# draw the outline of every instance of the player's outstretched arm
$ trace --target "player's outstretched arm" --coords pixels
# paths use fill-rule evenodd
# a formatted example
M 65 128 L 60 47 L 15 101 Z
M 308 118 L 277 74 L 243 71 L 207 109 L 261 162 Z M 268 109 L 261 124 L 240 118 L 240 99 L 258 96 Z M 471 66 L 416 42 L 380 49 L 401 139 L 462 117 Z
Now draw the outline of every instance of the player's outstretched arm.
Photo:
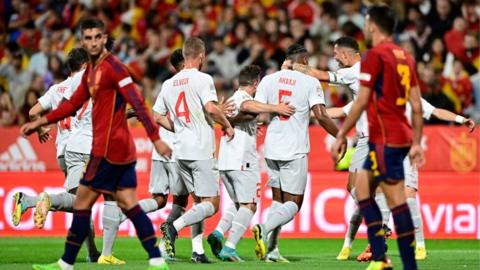
M 153 115 L 155 122 L 156 123 L 160 126 L 172 132 L 174 132 L 174 124 L 170 118 L 166 115 L 162 115 L 156 112 L 154 112 Z
M 319 123 L 327 132 L 333 136 L 336 136 L 338 132 L 338 128 L 332 120 L 327 112 L 327 110 L 323 104 L 317 104 L 312 107 L 315 117 L 319 122 Z
M 29 111 L 29 117 L 31 121 L 38 119 L 45 110 L 39 102 L 37 102 Z M 39 141 L 42 143 L 44 143 L 50 140 L 51 138 L 50 133 L 49 135 L 50 128 L 42 127 L 41 127 L 37 129 L 37 133 Z
M 410 89 L 410 96 L 409 100 L 412 110 L 412 121 L 413 139 L 413 143 L 410 149 L 409 156 L 411 160 L 413 166 L 419 167 L 423 165 L 424 162 L 423 151 L 420 144 L 421 142 L 423 123 L 422 110 L 420 90 L 419 90 L 418 86 L 415 86 Z
M 287 117 L 293 115 L 295 112 L 295 107 L 292 106 L 287 103 L 280 103 L 276 105 L 268 104 L 267 104 L 253 100 L 249 100 L 242 103 L 240 110 L 244 112 L 257 114 L 264 113 L 275 113 Z
M 439 108 L 435 108 L 432 113 L 435 117 L 441 120 L 452 122 L 455 122 L 464 126 L 470 129 L 470 132 L 473 132 L 476 126 L 476 124 L 472 119 L 466 118 L 460 115 L 458 115 L 447 110 Z
M 326 71 L 321 70 L 305 65 L 299 63 L 295 63 L 292 65 L 292 69 L 313 77 L 316 78 L 321 81 L 330 81 L 329 73 Z
M 232 138 L 233 139 L 234 134 L 234 130 L 230 123 L 227 119 L 225 115 L 222 111 L 218 106 L 216 102 L 212 101 L 208 101 L 204 106 L 205 111 L 209 114 L 214 121 L 222 126 L 222 128 L 228 137 Z
M 335 119 L 343 118 L 347 116 L 346 115 L 344 112 L 343 108 L 337 107 L 333 107 L 329 108 L 326 108 L 327 114 L 328 114 L 330 118 Z

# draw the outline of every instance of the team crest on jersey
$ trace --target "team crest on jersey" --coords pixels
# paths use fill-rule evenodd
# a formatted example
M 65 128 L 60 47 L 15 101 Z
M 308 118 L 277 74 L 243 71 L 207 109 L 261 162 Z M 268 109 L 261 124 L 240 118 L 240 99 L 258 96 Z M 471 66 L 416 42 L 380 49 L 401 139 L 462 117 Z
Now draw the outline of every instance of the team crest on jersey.
M 468 135 L 463 131 L 460 136 L 454 139 L 450 143 L 451 147 L 450 154 L 450 163 L 453 169 L 458 172 L 468 172 L 472 171 L 475 167 L 477 162 L 477 143 L 474 137 Z

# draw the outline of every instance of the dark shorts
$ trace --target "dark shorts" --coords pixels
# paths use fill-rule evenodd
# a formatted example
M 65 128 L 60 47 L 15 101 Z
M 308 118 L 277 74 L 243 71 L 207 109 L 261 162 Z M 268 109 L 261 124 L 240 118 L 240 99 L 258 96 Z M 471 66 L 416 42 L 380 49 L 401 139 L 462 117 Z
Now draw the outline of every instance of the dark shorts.
M 116 190 L 124 188 L 134 188 L 137 186 L 135 166 L 136 162 L 118 165 L 108 162 L 105 158 L 99 157 L 91 157 L 88 163 L 83 177 L 80 182 L 81 184 L 103 193 L 114 193 Z
M 383 181 L 388 179 L 393 181 L 404 180 L 404 171 L 403 162 L 409 151 L 410 147 L 395 148 L 382 145 L 369 143 L 369 153 L 364 164 L 363 168 L 372 172 L 375 180 L 378 182 Z

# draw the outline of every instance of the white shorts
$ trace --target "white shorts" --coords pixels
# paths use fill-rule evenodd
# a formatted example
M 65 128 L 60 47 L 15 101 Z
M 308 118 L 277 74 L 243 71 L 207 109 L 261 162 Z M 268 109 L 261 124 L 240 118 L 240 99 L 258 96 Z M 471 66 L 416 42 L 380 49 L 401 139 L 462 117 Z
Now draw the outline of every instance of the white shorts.
M 296 195 L 303 195 L 305 191 L 307 179 L 308 167 L 308 159 L 306 155 L 300 158 L 288 161 L 272 160 L 266 158 L 267 171 L 269 179 L 267 185 L 267 186 L 281 189 L 281 191 L 290 193 Z
M 412 188 L 418 191 L 418 169 L 412 167 L 409 157 L 407 156 L 404 160 L 403 164 L 404 170 L 405 182 L 405 186 Z
M 186 187 L 179 175 L 178 166 L 176 162 L 167 162 L 156 160 L 152 160 L 151 166 L 151 170 L 149 186 L 149 192 L 152 194 L 162 194 L 167 195 L 169 192 L 176 196 L 179 195 L 184 195 L 188 194 Z
M 219 174 L 217 166 L 217 162 L 214 158 L 206 160 L 177 160 L 180 175 L 189 193 L 194 193 L 198 197 L 212 197 L 219 196 Z
M 65 161 L 65 156 L 63 155 L 57 157 L 57 162 L 59 166 L 60 167 L 62 172 L 63 172 L 65 177 L 67 176 L 67 167 Z
M 75 188 L 79 186 L 80 181 L 83 177 L 90 155 L 76 152 L 66 151 L 65 155 L 65 159 L 67 168 L 67 177 L 64 186 L 67 191 L 70 191 Z
M 368 137 L 361 137 L 360 139 L 359 137 L 357 144 L 355 148 L 355 151 L 350 162 L 349 168 L 349 172 L 355 173 L 358 172 L 363 169 L 364 164 L 369 152 Z
M 259 200 L 260 184 L 260 174 L 259 169 L 243 170 L 234 170 L 220 171 L 220 175 L 222 180 L 229 195 L 233 202 L 238 203 L 255 203 Z

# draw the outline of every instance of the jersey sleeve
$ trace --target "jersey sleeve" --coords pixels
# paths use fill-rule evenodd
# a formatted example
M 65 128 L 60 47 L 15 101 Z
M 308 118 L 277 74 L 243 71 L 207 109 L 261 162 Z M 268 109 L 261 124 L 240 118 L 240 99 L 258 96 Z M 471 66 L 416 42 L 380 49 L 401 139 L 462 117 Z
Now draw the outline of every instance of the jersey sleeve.
M 257 87 L 256 93 L 255 96 L 255 100 L 259 102 L 267 104 L 268 98 L 267 99 L 268 93 L 267 91 L 268 87 L 267 88 L 268 83 L 267 80 L 265 78 L 261 80 Z
M 78 88 L 75 92 L 70 99 L 60 104 L 59 107 L 48 114 L 46 116 L 48 123 L 53 123 L 75 114 L 76 111 L 81 108 L 86 101 L 90 98 L 90 95 L 85 77 L 83 77 L 81 82 Z
M 53 106 L 53 97 L 52 93 L 56 90 L 55 87 L 57 86 L 53 85 L 52 85 L 46 93 L 38 99 L 38 102 L 44 110 L 51 110 Z
M 432 114 L 435 109 L 435 107 L 425 100 L 426 99 L 421 98 L 422 112 L 422 117 L 427 120 L 429 120 L 430 119 Z
M 342 111 L 347 115 L 349 114 L 353 105 L 353 102 L 355 101 L 350 101 L 348 104 L 343 107 L 342 106 Z
M 250 96 L 242 92 L 238 92 L 238 91 L 228 100 L 232 100 L 235 106 L 235 111 L 228 117 L 234 117 L 240 113 L 242 104 L 246 101 L 251 100 L 253 100 L 254 99 Z
M 162 115 L 166 115 L 168 112 L 167 108 L 164 101 L 165 85 L 165 83 L 164 83 L 160 92 L 158 95 L 153 107 L 152 108 L 153 111 Z
M 143 97 L 138 89 L 134 83 L 133 80 L 125 66 L 118 62 L 112 60 L 111 65 L 112 70 L 111 74 L 113 81 L 116 83 L 115 88 L 125 99 L 133 108 L 137 114 L 137 117 L 143 125 L 145 129 L 147 134 L 152 142 L 158 140 L 159 138 L 158 126 L 155 124 L 151 115 L 148 111 L 145 105 Z M 77 90 L 74 95 L 79 91 Z
M 211 101 L 218 102 L 218 99 L 212 76 L 208 76 L 208 79 L 207 79 L 205 84 L 199 89 L 200 91 L 199 95 L 202 103 L 204 105 Z
M 83 72 L 78 72 L 73 76 L 72 81 L 69 87 L 68 86 L 65 92 L 64 91 L 63 97 L 68 100 L 69 100 L 75 91 L 80 85 L 83 79 Z
M 323 90 L 318 80 L 312 80 L 312 83 L 309 83 L 309 88 L 308 95 L 309 95 L 308 99 L 309 103 L 309 107 L 311 108 L 316 105 L 319 104 L 325 105 L 325 101 L 324 94 Z
M 337 72 L 328 71 L 329 78 L 329 82 L 331 83 L 345 85 L 349 85 L 353 83 L 358 79 L 354 77 L 354 75 L 353 71 L 349 68 L 345 68 L 335 71 Z
M 367 53 L 363 61 L 361 62 L 360 75 L 359 77 L 361 85 L 369 88 L 373 88 L 375 84 L 377 78 L 382 69 L 380 56 L 373 50 L 367 51 Z

